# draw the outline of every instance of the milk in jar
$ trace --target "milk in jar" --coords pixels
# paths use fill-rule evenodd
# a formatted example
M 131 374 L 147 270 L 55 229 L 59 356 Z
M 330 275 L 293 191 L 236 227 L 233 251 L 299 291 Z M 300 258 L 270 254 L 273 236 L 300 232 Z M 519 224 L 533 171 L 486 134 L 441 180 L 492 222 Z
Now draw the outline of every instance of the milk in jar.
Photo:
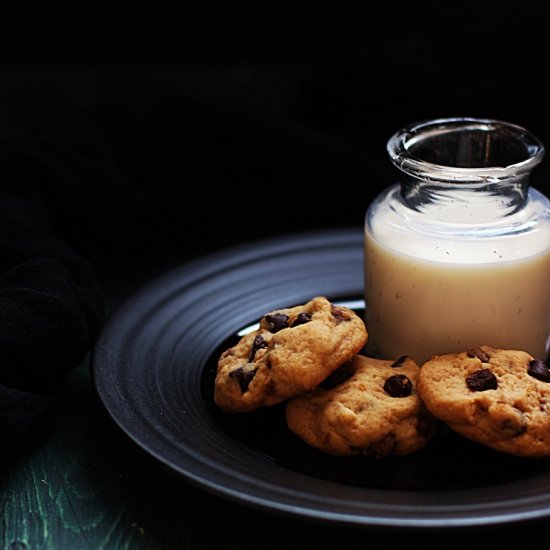
M 401 182 L 387 189 L 369 206 L 365 222 L 365 318 L 369 335 L 368 354 L 391 359 L 410 354 L 420 364 L 433 355 L 460 351 L 486 344 L 496 348 L 521 349 L 545 361 L 550 350 L 550 201 L 528 181 L 532 171 L 542 158 L 545 149 L 538 139 L 521 127 L 500 121 L 461 118 L 429 121 L 410 126 L 394 135 L 387 144 L 390 157 L 402 172 Z

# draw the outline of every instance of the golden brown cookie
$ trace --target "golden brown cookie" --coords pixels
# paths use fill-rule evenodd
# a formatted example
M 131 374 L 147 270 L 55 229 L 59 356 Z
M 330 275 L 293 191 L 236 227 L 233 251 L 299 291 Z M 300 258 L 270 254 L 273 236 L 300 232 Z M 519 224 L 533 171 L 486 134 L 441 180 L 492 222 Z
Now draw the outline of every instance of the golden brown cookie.
M 323 296 L 314 298 L 306 304 L 270 312 L 262 318 L 258 329 L 242 337 L 236 345 L 223 353 L 218 362 L 214 393 L 214 399 L 217 405 L 226 412 L 247 412 L 263 407 L 273 405 L 316 386 L 341 365 L 347 361 L 363 347 L 368 339 L 364 321 L 351 309 L 333 304 Z
M 487 346 L 482 346 L 465 352 L 434 356 L 422 366 L 418 381 L 418 390 L 425 404 L 432 414 L 446 423 L 450 428 L 469 439 L 503 452 L 526 457 L 541 457 L 550 456 L 550 371 L 545 363 L 534 358 L 525 351 L 497 349 Z
M 348 456 L 360 454 L 371 455 L 381 458 L 392 455 L 406 455 L 424 447 L 435 431 L 436 421 L 425 409 L 417 394 L 416 383 L 419 367 L 410 357 L 403 357 L 395 361 L 383 360 L 357 355 L 330 378 L 321 387 L 292 399 L 285 405 L 288 428 L 308 444 L 326 453 L 341 456 Z M 338 376 L 344 379 L 339 384 Z

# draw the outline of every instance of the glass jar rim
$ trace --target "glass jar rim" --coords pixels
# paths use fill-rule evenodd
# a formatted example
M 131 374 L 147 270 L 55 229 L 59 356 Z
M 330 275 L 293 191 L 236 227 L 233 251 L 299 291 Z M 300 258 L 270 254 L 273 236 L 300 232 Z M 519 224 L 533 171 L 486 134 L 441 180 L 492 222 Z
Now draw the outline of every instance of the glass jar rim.
M 544 144 L 533 134 L 521 126 L 500 120 L 470 117 L 452 117 L 426 120 L 408 125 L 394 134 L 387 142 L 387 150 L 391 160 L 399 169 L 410 175 L 437 182 L 454 182 L 487 184 L 521 176 L 529 173 L 541 162 L 545 152 Z M 410 148 L 414 145 L 428 139 L 448 133 L 472 130 L 490 132 L 506 131 L 511 139 L 515 140 L 522 145 L 525 151 L 525 159 L 502 166 L 486 166 L 466 167 L 435 163 L 423 159 L 411 152 Z

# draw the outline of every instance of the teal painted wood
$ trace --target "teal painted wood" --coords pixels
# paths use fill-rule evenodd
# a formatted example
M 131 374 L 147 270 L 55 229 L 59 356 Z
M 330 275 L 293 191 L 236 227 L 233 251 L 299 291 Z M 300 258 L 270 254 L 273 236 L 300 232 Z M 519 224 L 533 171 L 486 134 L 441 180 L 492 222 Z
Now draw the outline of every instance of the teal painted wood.
M 273 529 L 272 522 L 287 521 L 221 500 L 186 483 L 161 467 L 134 447 L 110 422 L 95 399 L 88 376 L 88 365 L 84 364 L 68 377 L 66 399 L 48 436 L 0 475 L 0 550 L 107 550 L 236 549 L 279 548 L 286 530 Z
M 93 548 L 130 548 L 139 543 L 143 535 L 138 520 L 129 509 L 122 495 L 117 497 L 113 490 L 113 477 L 117 472 L 109 472 L 101 455 L 107 453 L 106 442 L 94 428 L 94 413 L 90 390 L 86 389 L 87 366 L 83 366 L 72 377 L 68 386 L 68 398 L 46 440 L 36 449 L 24 456 L 3 475 L 0 499 L 0 548 L 80 549 Z

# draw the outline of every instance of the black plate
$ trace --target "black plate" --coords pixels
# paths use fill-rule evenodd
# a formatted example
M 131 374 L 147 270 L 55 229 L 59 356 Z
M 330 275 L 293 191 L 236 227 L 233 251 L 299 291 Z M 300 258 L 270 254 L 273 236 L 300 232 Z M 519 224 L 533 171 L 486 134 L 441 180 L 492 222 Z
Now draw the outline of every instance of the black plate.
M 226 498 L 268 510 L 306 518 L 344 524 L 417 528 L 432 528 L 493 525 L 543 517 L 550 515 L 550 463 L 512 457 L 470 442 L 442 429 L 426 449 L 407 457 L 378 460 L 366 457 L 334 458 L 311 449 L 291 434 L 285 426 L 282 406 L 243 415 L 223 415 L 212 402 L 212 390 L 216 361 L 220 351 L 237 340 L 240 331 L 253 325 L 267 311 L 299 304 L 321 294 L 338 303 L 347 303 L 362 313 L 363 264 L 362 233 L 354 230 L 300 234 L 227 250 L 173 270 L 147 285 L 113 315 L 101 335 L 93 354 L 92 374 L 99 397 L 115 422 L 139 447 L 185 479 Z

